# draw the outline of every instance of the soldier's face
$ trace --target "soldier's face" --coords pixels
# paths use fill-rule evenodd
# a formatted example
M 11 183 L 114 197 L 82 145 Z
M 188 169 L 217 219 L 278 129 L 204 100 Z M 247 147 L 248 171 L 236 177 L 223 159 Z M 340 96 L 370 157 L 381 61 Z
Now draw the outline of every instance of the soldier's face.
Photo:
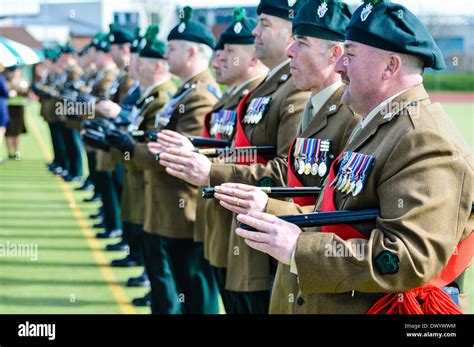
M 176 75 L 180 76 L 180 72 L 183 66 L 187 65 L 187 60 L 188 56 L 186 48 L 185 50 L 186 45 L 180 44 L 181 40 L 171 40 L 168 45 L 168 49 L 164 57 L 168 62 L 170 72 Z
M 221 79 L 223 84 L 232 85 L 241 80 L 243 77 L 247 75 L 247 71 L 250 64 L 254 55 L 254 51 L 247 45 L 229 44 L 225 44 L 224 50 L 222 51 L 221 56 L 222 65 L 221 68 Z
M 286 54 L 291 60 L 290 65 L 290 69 L 296 88 L 300 90 L 319 90 L 327 77 L 334 71 L 334 58 L 332 58 L 332 50 L 327 44 L 325 40 L 306 36 L 295 35 L 290 45 L 287 49 Z
M 138 78 L 138 54 L 136 53 L 132 53 L 130 57 L 129 74 L 129 76 L 133 79 L 137 80 Z
M 140 67 L 137 71 L 137 75 L 139 80 L 141 84 L 148 83 L 148 82 L 154 75 L 155 74 L 153 61 L 154 60 L 146 58 L 138 57 L 138 64 Z
M 342 82 L 347 85 L 342 98 L 343 102 L 351 106 L 354 111 L 364 116 L 367 112 L 367 105 L 372 105 L 372 100 L 376 99 L 380 93 L 382 85 L 383 63 L 379 58 L 378 51 L 366 45 L 351 41 L 346 40 L 344 44 L 344 54 L 341 56 L 336 65 L 336 70 L 341 76 Z
M 214 68 L 216 76 L 216 81 L 221 84 L 223 84 L 224 83 L 221 76 L 221 67 L 222 63 L 221 59 L 222 55 L 222 50 L 217 50 L 215 53 L 214 58 L 212 63 L 212 67 Z
M 280 18 L 271 15 L 261 14 L 257 25 L 252 33 L 255 37 L 255 44 L 256 56 L 265 63 L 265 59 L 277 59 L 280 57 L 284 57 L 286 49 L 290 41 L 291 35 L 291 26 L 289 22 Z
M 130 58 L 130 44 L 115 44 L 111 45 L 111 51 L 112 57 L 114 61 L 117 65 L 121 67 L 129 64 Z

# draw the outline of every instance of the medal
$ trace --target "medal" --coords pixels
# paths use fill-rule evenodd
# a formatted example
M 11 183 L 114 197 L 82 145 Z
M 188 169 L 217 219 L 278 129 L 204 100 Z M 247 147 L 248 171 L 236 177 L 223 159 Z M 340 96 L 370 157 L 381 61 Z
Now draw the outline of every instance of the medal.
M 323 160 L 319 165 L 318 172 L 318 174 L 320 177 L 324 177 L 327 172 L 327 166 L 325 162 Z
M 313 176 L 317 175 L 319 167 L 318 166 L 318 159 L 320 154 L 320 150 L 321 140 L 317 139 L 316 142 L 316 153 L 314 157 L 314 162 L 311 169 L 311 173 Z
M 317 140 L 315 139 L 306 139 L 307 143 L 308 143 L 306 155 L 307 161 L 305 165 L 305 169 L 304 171 L 305 175 L 310 175 L 312 171 L 312 163 L 314 159 L 314 153 L 316 148 L 315 148 L 317 144 Z
M 334 179 L 331 183 L 330 186 L 335 186 L 337 187 L 339 185 L 342 178 L 342 169 L 345 165 L 348 160 L 349 160 L 350 154 L 352 152 L 345 152 L 344 155 L 343 159 L 340 164 L 339 166 L 338 173 L 337 173 L 335 178 Z
M 293 156 L 294 158 L 293 168 L 296 173 L 299 169 L 299 160 L 301 149 L 302 139 L 300 138 L 296 138 L 294 146 Z
M 298 170 L 298 174 L 303 175 L 305 171 L 305 165 L 306 167 L 305 159 L 307 147 L 307 143 L 306 139 L 302 139 L 302 149 L 299 162 Z

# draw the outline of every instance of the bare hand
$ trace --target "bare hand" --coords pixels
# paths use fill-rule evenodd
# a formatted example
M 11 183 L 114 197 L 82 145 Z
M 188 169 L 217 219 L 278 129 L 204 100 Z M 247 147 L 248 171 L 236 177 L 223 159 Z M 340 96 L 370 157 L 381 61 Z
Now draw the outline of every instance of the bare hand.
M 98 102 L 96 106 L 97 110 L 106 117 L 111 118 L 116 118 L 119 114 L 121 110 L 121 107 L 117 104 L 109 100 L 103 100 L 99 102 Z
M 275 216 L 269 214 L 258 212 L 250 212 L 246 215 L 240 213 L 237 217 L 237 221 L 251 226 L 259 231 L 250 231 L 239 228 L 236 229 L 236 234 L 245 239 L 245 243 L 250 247 L 258 251 L 268 254 L 280 262 L 286 265 L 291 265 L 291 257 L 296 247 L 299 236 L 302 232 L 300 228 L 295 225 L 282 220 Z
M 206 156 L 187 150 L 175 148 L 171 148 L 160 154 L 159 160 L 160 164 L 166 167 L 166 172 L 171 175 L 181 179 L 191 184 L 198 186 L 204 186 L 208 184 L 210 175 L 211 166 L 212 164 Z
M 157 142 L 150 142 L 146 144 L 149 152 L 156 156 L 159 153 L 161 153 L 165 151 L 167 149 L 159 143 Z
M 194 145 L 191 142 L 187 137 L 181 134 L 171 130 L 163 130 L 157 134 L 157 142 L 161 144 L 164 148 L 176 148 L 185 149 L 190 151 L 195 149 Z
M 236 213 L 245 214 L 250 211 L 265 212 L 268 201 L 268 195 L 256 186 L 236 183 L 225 183 L 220 186 L 215 186 L 215 198 L 220 200 L 220 205 L 229 210 Z

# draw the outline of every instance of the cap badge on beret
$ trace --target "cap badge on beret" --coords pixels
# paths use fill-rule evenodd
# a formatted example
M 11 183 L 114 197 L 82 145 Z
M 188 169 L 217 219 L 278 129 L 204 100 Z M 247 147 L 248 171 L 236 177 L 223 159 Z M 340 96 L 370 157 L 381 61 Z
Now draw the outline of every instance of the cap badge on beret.
M 289 7 L 293 7 L 297 2 L 297 0 L 288 0 L 288 5 Z
M 237 35 L 238 34 L 242 31 L 243 27 L 241 22 L 237 22 L 234 26 L 234 31 Z
M 178 31 L 179 33 L 183 33 L 185 31 L 186 27 L 186 26 L 185 22 L 181 22 L 178 27 Z
M 145 45 L 146 47 L 147 41 L 144 37 L 144 40 L 143 38 L 140 44 L 140 48 L 143 49 L 144 49 Z
M 114 42 L 115 40 L 115 38 L 113 34 L 110 34 L 110 42 Z
M 108 44 L 104 41 L 103 40 L 100 44 L 100 47 L 105 48 L 107 45 Z
M 319 18 L 323 18 L 326 13 L 328 10 L 327 4 L 326 2 L 322 2 L 319 6 L 317 10 L 317 15 L 318 13 Z
M 364 21 L 367 19 L 370 14 L 372 10 L 373 6 L 371 3 L 368 3 L 364 8 L 361 13 L 361 20 Z

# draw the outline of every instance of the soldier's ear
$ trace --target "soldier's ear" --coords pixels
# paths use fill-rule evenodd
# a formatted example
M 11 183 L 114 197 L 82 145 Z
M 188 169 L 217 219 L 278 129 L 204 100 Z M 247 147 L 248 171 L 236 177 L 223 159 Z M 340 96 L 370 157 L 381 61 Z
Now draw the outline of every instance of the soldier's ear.
M 344 51 L 342 45 L 343 44 L 334 44 L 331 50 L 330 62 L 331 64 L 335 64 L 344 53 Z
M 400 55 L 395 53 L 388 55 L 385 60 L 386 64 L 385 68 L 383 72 L 382 77 L 383 79 L 387 80 L 392 78 L 400 72 L 402 64 L 402 60 Z

